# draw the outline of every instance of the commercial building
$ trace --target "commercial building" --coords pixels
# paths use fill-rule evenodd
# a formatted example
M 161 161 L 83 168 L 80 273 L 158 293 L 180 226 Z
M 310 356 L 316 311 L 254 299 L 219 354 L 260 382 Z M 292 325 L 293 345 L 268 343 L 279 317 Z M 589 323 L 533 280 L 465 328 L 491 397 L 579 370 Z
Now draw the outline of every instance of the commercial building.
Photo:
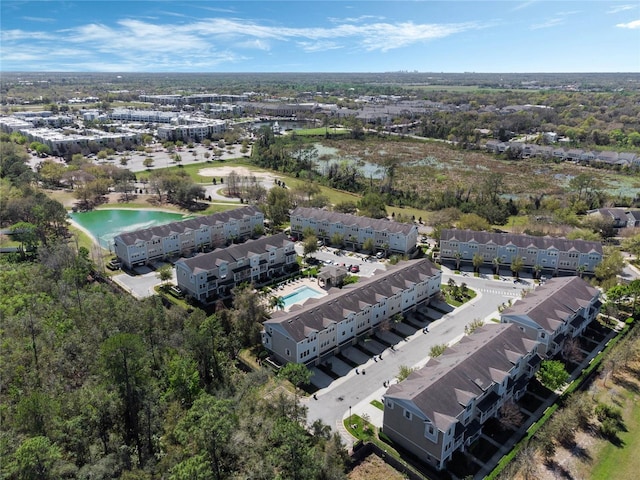
M 247 239 L 263 228 L 264 224 L 264 215 L 259 209 L 253 206 L 248 206 L 206 216 L 201 216 L 181 221 L 120 234 L 114 237 L 115 253 L 124 266 L 129 267 L 145 264 L 151 261 L 174 255 L 184 255 L 188 253 L 209 248 L 220 247 L 231 241 Z
M 362 249 L 366 239 L 373 239 L 375 250 L 403 254 L 407 254 L 415 250 L 418 236 L 417 225 L 396 222 L 385 219 L 374 219 L 366 217 L 340 213 L 314 208 L 297 207 L 291 214 L 291 235 L 301 237 L 306 229 L 311 229 L 318 239 L 330 244 L 334 235 L 339 235 L 344 241 L 347 248 Z
M 440 292 L 441 272 L 427 259 L 403 261 L 390 267 L 386 272 L 361 282 L 329 290 L 329 295 L 316 299 L 308 299 L 302 306 L 294 306 L 287 312 L 275 312 L 273 317 L 265 322 L 262 334 L 262 343 L 280 363 L 301 363 L 315 366 L 328 357 L 355 343 L 395 315 L 412 311 L 423 305 L 427 305 L 432 298 Z
M 283 275 L 297 265 L 294 245 L 285 234 L 281 233 L 276 235 L 265 237 L 205 253 L 189 258 L 180 259 L 175 264 L 178 287 L 184 292 L 202 303 L 211 303 L 220 299 L 226 298 L 230 295 L 232 288 L 243 283 L 248 283 L 259 286 L 270 282 L 272 278 Z
M 598 242 L 579 240 L 571 240 L 564 238 L 532 236 L 507 233 L 493 233 L 481 231 L 450 229 L 443 229 L 441 233 L 440 246 L 440 257 L 442 262 L 471 262 L 476 254 L 481 256 L 484 263 L 493 266 L 494 258 L 502 267 L 509 267 L 517 256 L 522 259 L 524 267 L 533 269 L 539 266 L 542 271 L 549 272 L 555 275 L 562 273 L 576 274 L 580 272 L 588 274 L 593 274 L 597 266 L 601 263 L 603 256 L 602 245 Z

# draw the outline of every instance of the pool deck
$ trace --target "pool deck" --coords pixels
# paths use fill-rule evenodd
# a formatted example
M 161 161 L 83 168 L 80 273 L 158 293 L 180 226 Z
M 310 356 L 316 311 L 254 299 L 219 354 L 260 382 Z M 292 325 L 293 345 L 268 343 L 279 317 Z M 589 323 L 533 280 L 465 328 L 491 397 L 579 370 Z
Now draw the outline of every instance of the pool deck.
M 294 292 L 294 291 L 303 286 L 306 286 L 315 290 L 323 293 L 323 297 L 324 296 L 328 295 L 327 291 L 323 288 L 318 285 L 317 279 L 313 278 L 300 278 L 302 279 L 295 280 L 281 284 L 273 289 L 271 293 L 272 296 L 278 296 L 283 297 Z M 293 305 L 285 307 L 284 311 L 289 311 L 289 308 Z M 296 303 L 295 305 L 300 305 L 300 303 Z

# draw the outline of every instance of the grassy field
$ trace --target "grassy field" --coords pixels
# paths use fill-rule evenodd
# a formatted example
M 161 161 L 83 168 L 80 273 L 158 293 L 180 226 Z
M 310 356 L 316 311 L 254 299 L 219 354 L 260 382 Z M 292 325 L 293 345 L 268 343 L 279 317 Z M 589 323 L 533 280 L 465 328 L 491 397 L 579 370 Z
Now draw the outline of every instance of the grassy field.
M 406 477 L 386 463 L 381 458 L 373 454 L 367 457 L 364 461 L 350 472 L 347 477 L 350 480 L 404 480 Z
M 629 385 L 630 388 L 623 391 L 616 389 L 625 398 L 624 419 L 626 430 L 619 434 L 621 446 L 617 446 L 609 442 L 604 443 L 594 456 L 592 463 L 593 467 L 590 476 L 591 480 L 607 480 L 611 479 L 630 480 L 638 478 L 640 470 L 640 432 L 640 403 L 639 386 L 637 381 Z

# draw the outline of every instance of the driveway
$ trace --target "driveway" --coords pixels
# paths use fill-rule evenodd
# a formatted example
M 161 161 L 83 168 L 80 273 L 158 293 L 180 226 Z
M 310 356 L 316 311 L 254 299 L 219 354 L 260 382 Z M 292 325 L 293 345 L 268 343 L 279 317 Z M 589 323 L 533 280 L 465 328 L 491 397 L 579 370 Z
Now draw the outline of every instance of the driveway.
M 155 287 L 161 283 L 157 276 L 157 272 L 147 267 L 143 267 L 139 274 L 133 275 L 124 272 L 111 277 L 113 281 L 119 285 L 133 296 L 138 299 L 146 298 L 155 295 Z M 172 268 L 172 283 L 177 284 L 175 268 Z M 162 266 L 162 262 L 154 267 L 156 269 Z
M 428 353 L 433 346 L 441 344 L 452 344 L 461 339 L 466 325 L 477 319 L 489 321 L 494 318 L 500 318 L 496 307 L 507 301 L 519 297 L 522 289 L 531 288 L 531 285 L 500 280 L 493 280 L 491 274 L 484 278 L 456 275 L 443 266 L 443 285 L 452 277 L 459 285 L 462 281 L 478 292 L 476 298 L 450 313 L 445 314 L 429 325 L 429 332 L 424 334 L 420 329 L 392 349 L 380 345 L 381 357 L 369 357 L 367 361 L 359 365 L 359 371 L 366 370 L 366 375 L 356 374 L 354 367 L 346 375 L 334 381 L 328 386 L 317 391 L 315 397 L 304 398 L 302 402 L 308 409 L 307 418 L 309 425 L 319 419 L 341 434 L 345 443 L 350 447 L 354 440 L 342 426 L 342 420 L 349 415 L 349 411 L 357 415 L 367 414 L 375 426 L 382 427 L 382 412 L 369 403 L 374 399 L 380 400 L 386 391 L 385 382 L 395 383 L 400 366 L 419 367 L 423 366 L 429 358 Z

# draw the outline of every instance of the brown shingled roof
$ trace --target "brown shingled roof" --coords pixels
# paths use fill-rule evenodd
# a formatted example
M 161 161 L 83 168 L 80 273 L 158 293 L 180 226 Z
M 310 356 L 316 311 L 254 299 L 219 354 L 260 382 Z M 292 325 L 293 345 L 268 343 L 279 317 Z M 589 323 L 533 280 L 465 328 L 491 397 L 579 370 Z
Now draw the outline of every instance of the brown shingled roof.
M 393 296 L 398 287 L 405 288 L 406 282 L 418 283 L 423 281 L 428 277 L 436 275 L 439 271 L 428 259 L 420 259 L 400 263 L 390 268 L 385 272 L 364 281 L 341 289 L 332 289 L 327 296 L 314 300 L 310 299 L 301 308 L 293 309 L 288 312 L 279 311 L 274 313 L 272 318 L 264 323 L 280 324 L 285 331 L 297 342 L 306 339 L 305 327 L 311 327 L 319 331 L 325 327 L 324 319 L 333 319 L 339 322 L 344 318 L 345 312 L 351 311 L 356 312 L 360 311 L 362 304 L 376 303 L 382 298 Z
M 246 206 L 237 209 L 221 212 L 206 216 L 200 216 L 185 220 L 120 234 L 116 238 L 120 238 L 123 243 L 127 245 L 132 245 L 140 241 L 148 241 L 157 238 L 164 238 L 174 234 L 179 234 L 191 230 L 196 230 L 205 225 L 210 226 L 220 223 L 225 223 L 233 219 L 240 219 L 246 216 L 253 216 L 260 212 L 256 206 Z
M 317 221 L 327 221 L 330 223 L 338 223 L 344 225 L 356 225 L 360 228 L 371 228 L 375 231 L 385 231 L 396 233 L 409 234 L 414 227 L 412 224 L 402 223 L 392 221 L 385 219 L 375 219 L 367 217 L 353 215 L 313 208 L 302 207 L 298 207 L 292 212 L 292 216 L 299 216 L 314 219 Z
M 555 248 L 560 251 L 568 251 L 575 249 L 583 253 L 594 251 L 602 255 L 602 246 L 600 242 L 596 242 L 581 240 L 570 240 L 565 238 L 544 236 L 544 237 L 521 234 L 501 233 L 454 229 L 443 229 L 441 232 L 441 240 L 448 241 L 456 240 L 462 242 L 469 242 L 474 240 L 479 244 L 487 244 L 491 242 L 504 246 L 511 244 L 520 248 L 526 248 L 532 245 L 539 249 L 545 250 L 551 248 Z
M 535 347 L 535 342 L 529 339 L 513 324 L 491 324 L 479 328 L 471 336 L 466 336 L 452 347 L 447 348 L 442 355 L 434 359 L 430 359 L 424 367 L 414 372 L 404 381 L 390 387 L 384 396 L 393 399 L 402 399 L 412 403 L 442 431 L 446 430 L 464 410 L 470 398 L 480 396 L 496 382 L 501 382 L 505 375 L 514 365 L 512 353 L 516 352 L 523 357 Z
M 549 333 L 554 332 L 559 325 L 581 308 L 589 305 L 594 296 L 598 295 L 599 291 L 584 280 L 578 277 L 557 277 L 549 280 L 544 284 L 539 286 L 523 298 L 516 301 L 513 305 L 502 312 L 502 316 L 527 316 Z

